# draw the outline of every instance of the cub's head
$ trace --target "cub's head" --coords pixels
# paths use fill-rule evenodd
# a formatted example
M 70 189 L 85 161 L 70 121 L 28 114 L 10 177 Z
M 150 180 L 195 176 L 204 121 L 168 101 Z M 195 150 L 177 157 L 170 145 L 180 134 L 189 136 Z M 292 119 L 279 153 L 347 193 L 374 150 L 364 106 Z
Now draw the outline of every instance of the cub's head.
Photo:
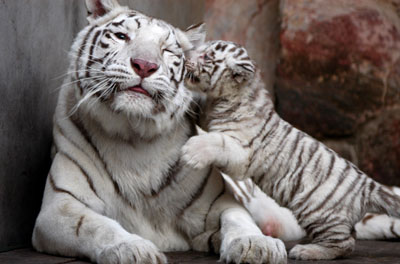
M 241 89 L 246 87 L 246 84 L 254 78 L 255 71 L 255 67 L 248 55 L 247 51 L 242 47 L 237 44 L 231 42 L 219 40 L 207 42 L 190 52 L 186 64 L 188 71 L 185 82 L 188 89 L 206 93 L 209 97 L 217 97 L 229 95 L 236 93 Z
M 125 7 L 121 7 L 116 0 L 86 0 L 89 25 L 79 33 L 71 52 L 72 63 L 70 69 L 72 83 L 76 84 L 77 105 L 74 107 L 88 113 L 101 122 L 105 129 L 115 133 L 119 133 L 118 128 L 130 122 L 132 126 L 141 126 L 141 123 L 153 124 L 156 129 L 163 130 L 175 121 L 179 122 L 187 110 L 192 99 L 192 94 L 184 88 L 185 64 L 185 51 L 192 49 L 195 43 L 204 39 L 204 30 L 202 25 L 196 26 L 185 32 L 175 28 L 166 22 L 145 15 Z

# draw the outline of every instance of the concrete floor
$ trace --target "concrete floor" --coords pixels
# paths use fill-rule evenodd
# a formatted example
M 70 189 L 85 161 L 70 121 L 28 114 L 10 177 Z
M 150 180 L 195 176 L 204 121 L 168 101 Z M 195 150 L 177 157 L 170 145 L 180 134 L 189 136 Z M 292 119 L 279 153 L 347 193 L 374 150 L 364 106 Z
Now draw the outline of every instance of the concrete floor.
M 358 241 L 355 252 L 351 255 L 345 258 L 331 261 L 301 261 L 289 260 L 288 264 L 305 264 L 310 263 L 317 264 L 334 264 L 338 263 L 343 264 L 391 264 L 400 263 L 400 240 L 398 241 Z M 66 258 L 37 253 L 32 249 L 19 249 L 2 253 L 0 253 L 0 263 L 5 264 L 62 264 L 66 263 L 73 264 L 86 264 L 90 262 L 83 261 L 72 258 Z M 217 255 L 211 255 L 206 253 L 196 252 L 174 252 L 172 253 L 167 253 L 169 263 L 173 264 L 178 263 L 205 264 L 219 264 Z M 288 249 L 292 248 L 295 243 L 287 243 L 286 245 Z

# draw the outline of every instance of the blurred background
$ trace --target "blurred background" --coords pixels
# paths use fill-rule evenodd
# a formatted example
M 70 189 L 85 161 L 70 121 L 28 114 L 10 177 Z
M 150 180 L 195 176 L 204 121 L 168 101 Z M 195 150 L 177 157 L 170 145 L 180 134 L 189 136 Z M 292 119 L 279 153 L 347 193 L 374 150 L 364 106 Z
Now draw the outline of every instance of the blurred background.
M 274 99 L 278 113 L 286 120 L 320 140 L 354 163 L 376 180 L 389 185 L 400 185 L 400 0 L 245 0 L 128 0 L 120 2 L 149 15 L 163 19 L 182 29 L 201 21 L 207 22 L 208 39 L 223 39 L 238 42 L 246 47 L 263 72 L 263 76 Z M 29 245 L 34 221 L 40 208 L 45 179 L 50 165 L 50 152 L 52 128 L 52 117 L 59 89 L 68 66 L 67 53 L 76 33 L 86 25 L 86 12 L 83 0 L 1 0 L 0 5 L 0 212 L 0 252 Z

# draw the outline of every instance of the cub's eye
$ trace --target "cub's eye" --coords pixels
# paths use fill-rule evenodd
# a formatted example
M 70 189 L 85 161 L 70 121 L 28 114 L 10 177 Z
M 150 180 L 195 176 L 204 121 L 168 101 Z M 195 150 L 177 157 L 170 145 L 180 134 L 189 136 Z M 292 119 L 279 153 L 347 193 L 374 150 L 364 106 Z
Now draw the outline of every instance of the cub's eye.
M 206 54 L 204 54 L 203 59 L 207 61 L 212 59 Z
M 129 36 L 126 34 L 119 32 L 113 34 L 119 39 L 122 40 L 129 40 Z

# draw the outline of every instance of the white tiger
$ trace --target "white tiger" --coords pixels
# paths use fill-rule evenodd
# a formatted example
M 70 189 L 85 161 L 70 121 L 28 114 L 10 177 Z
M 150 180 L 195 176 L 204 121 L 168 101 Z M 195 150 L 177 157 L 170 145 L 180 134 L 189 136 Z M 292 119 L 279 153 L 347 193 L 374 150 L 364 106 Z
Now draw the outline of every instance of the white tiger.
M 232 195 L 226 192 L 221 174 L 209 167 L 197 171 L 180 163 L 180 150 L 188 139 L 195 134 L 195 122 L 191 115 L 193 96 L 184 86 L 183 78 L 185 74 L 184 53 L 204 39 L 203 25 L 195 26 L 183 32 L 162 21 L 120 6 L 116 0 L 85 0 L 89 13 L 89 25 L 80 32 L 71 49 L 69 73 L 61 90 L 54 118 L 54 158 L 47 178 L 41 210 L 36 221 L 32 239 L 33 246 L 37 251 L 68 256 L 85 257 L 96 263 L 166 263 L 167 259 L 162 251 L 188 250 L 213 251 L 219 253 L 222 261 L 237 263 L 287 263 L 286 248 L 280 240 L 264 236 L 244 207 L 235 201 Z
M 191 69 L 187 79 L 187 87 L 207 94 L 203 126 L 209 132 L 190 138 L 183 148 L 183 160 L 194 168 L 200 169 L 213 164 L 235 179 L 251 178 L 265 192 L 276 200 L 279 204 L 292 210 L 298 221 L 312 240 L 311 244 L 297 245 L 288 253 L 291 258 L 306 260 L 332 259 L 349 254 L 354 250 L 355 242 L 353 234 L 354 226 L 368 212 L 383 213 L 400 217 L 400 198 L 392 188 L 380 184 L 368 177 L 354 165 L 341 157 L 321 143 L 282 120 L 274 110 L 274 106 L 260 75 L 244 48 L 234 43 L 225 41 L 212 41 L 200 46 L 191 53 L 188 65 Z

